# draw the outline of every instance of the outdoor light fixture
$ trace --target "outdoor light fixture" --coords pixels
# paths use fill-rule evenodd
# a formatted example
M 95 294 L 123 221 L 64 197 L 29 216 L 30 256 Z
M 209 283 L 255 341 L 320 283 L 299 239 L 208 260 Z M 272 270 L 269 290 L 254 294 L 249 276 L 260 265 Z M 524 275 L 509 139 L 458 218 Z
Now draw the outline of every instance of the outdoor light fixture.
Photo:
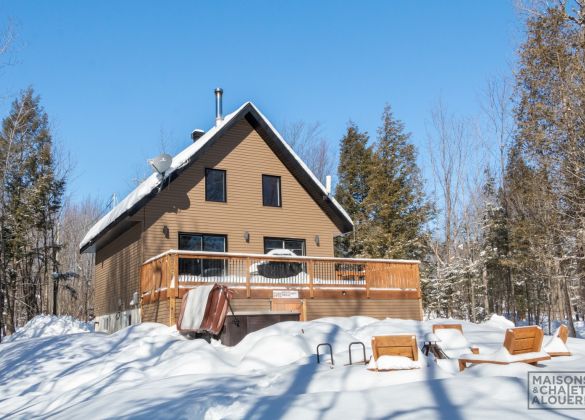
M 165 237 L 166 238 L 168 239 L 170 235 L 170 231 L 167 225 L 164 225 L 162 230 Z
M 247 231 L 245 231 L 243 236 L 245 241 L 248 243 L 249 243 L 250 239 L 250 233 Z
M 314 239 L 315 241 L 315 243 L 318 247 L 320 244 L 320 239 L 319 235 L 316 235 Z

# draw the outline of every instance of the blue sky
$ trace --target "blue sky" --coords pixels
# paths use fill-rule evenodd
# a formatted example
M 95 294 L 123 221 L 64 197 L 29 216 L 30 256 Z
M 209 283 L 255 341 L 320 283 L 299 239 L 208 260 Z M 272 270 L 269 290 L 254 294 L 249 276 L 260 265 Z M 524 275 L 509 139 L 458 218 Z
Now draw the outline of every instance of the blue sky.
M 74 201 L 90 195 L 105 201 L 114 192 L 121 198 L 132 188 L 132 178 L 148 169 L 144 160 L 159 153 L 162 135 L 171 151 L 190 144 L 189 133 L 195 128 L 209 129 L 214 119 L 213 89 L 218 85 L 224 88 L 224 112 L 230 112 L 245 101 L 252 100 L 277 127 L 288 121 L 321 122 L 324 134 L 336 149 L 349 119 L 374 135 L 384 104 L 389 102 L 413 136 L 425 174 L 426 132 L 430 110 L 440 97 L 454 113 L 469 116 L 479 112 L 478 96 L 488 78 L 509 72 L 519 38 L 519 20 L 512 1 L 353 1 L 230 2 L 78 1 L 0 1 L 0 25 L 10 19 L 16 24 L 17 42 L 13 64 L 0 72 L 0 115 L 6 115 L 11 98 L 30 84 L 40 94 L 53 126 L 55 137 L 75 164 L 68 189 Z

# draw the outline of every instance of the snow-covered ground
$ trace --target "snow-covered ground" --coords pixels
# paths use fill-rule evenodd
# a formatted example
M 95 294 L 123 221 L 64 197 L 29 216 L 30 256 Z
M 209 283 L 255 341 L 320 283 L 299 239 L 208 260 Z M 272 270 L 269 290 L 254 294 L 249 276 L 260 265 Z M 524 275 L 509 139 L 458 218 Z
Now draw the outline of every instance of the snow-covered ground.
M 17 340 L 0 345 L 0 418 L 107 418 L 114 417 L 211 419 L 220 418 L 297 418 L 305 420 L 316 418 L 346 419 L 395 417 L 402 418 L 544 418 L 579 417 L 580 412 L 527 410 L 527 371 L 583 370 L 585 366 L 585 339 L 568 339 L 573 356 L 555 358 L 536 367 L 524 364 L 472 366 L 460 374 L 455 361 L 444 360 L 438 365 L 429 359 L 420 370 L 373 372 L 360 365 L 348 366 L 348 344 L 354 340 L 366 343 L 368 359 L 371 353 L 369 344 L 372 336 L 402 333 L 414 333 L 420 345 L 434 323 L 447 321 L 439 320 L 421 322 L 390 319 L 381 321 L 365 317 L 347 318 L 329 318 L 308 322 L 287 322 L 278 324 L 249 335 L 238 345 L 230 348 L 200 340 L 187 340 L 170 327 L 147 323 L 127 328 L 111 335 L 88 332 Z M 497 350 L 502 345 L 507 320 L 495 318 L 483 325 L 462 322 L 466 338 L 484 353 Z M 315 347 L 324 341 L 333 345 L 335 365 L 316 363 Z M 361 350 L 353 353 L 353 361 L 361 359 Z
M 86 332 L 93 332 L 93 325 L 80 321 L 70 316 L 38 315 L 25 324 L 22 328 L 17 329 L 16 333 L 6 337 L 3 337 L 3 341 L 10 342 L 34 338 L 55 336 Z

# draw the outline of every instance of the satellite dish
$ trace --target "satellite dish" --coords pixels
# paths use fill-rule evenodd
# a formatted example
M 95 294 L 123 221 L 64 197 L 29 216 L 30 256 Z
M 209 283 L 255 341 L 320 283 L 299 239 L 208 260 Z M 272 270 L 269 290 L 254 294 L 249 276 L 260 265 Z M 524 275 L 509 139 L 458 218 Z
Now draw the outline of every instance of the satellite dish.
M 147 161 L 154 171 L 162 175 L 170 168 L 172 161 L 172 156 L 165 154 L 160 155 Z

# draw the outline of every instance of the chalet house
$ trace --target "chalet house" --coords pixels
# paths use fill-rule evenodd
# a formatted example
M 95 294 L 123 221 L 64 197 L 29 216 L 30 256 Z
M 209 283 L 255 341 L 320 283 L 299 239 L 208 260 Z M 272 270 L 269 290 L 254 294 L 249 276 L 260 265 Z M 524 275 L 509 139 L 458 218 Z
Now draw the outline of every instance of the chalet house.
M 261 319 L 249 319 L 249 329 L 286 319 L 308 320 L 326 316 L 366 315 L 378 318 L 393 317 L 421 320 L 422 314 L 418 262 L 410 261 L 334 258 L 334 236 L 353 231 L 353 223 L 349 216 L 285 141 L 268 120 L 250 101 L 228 115 L 222 116 L 221 89 L 216 89 L 216 124 L 206 133 L 194 131 L 194 141 L 172 159 L 170 166 L 164 173 L 154 173 L 104 216 L 89 230 L 80 245 L 80 252 L 95 252 L 95 312 L 97 329 L 111 332 L 128 325 L 148 321 L 174 325 L 184 292 L 201 284 L 218 283 L 227 285 L 234 290 L 232 305 L 237 317 L 265 316 Z

